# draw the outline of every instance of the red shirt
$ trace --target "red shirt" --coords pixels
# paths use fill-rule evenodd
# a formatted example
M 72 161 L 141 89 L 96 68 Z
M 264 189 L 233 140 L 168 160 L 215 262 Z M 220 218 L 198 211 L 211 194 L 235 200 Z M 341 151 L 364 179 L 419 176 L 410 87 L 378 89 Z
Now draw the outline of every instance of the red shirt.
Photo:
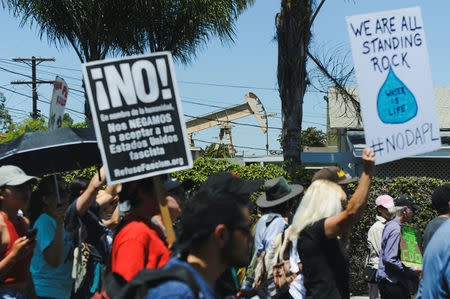
M 165 242 L 162 238 L 163 235 L 159 228 L 148 219 L 143 218 L 133 214 L 128 214 L 122 221 L 128 222 L 119 232 L 114 239 L 111 256 L 111 263 L 112 271 L 118 273 L 129 281 L 141 270 L 145 268 L 158 268 L 165 265 L 168 261 L 170 257 L 169 251 Z
M 16 262 L 14 266 L 8 271 L 0 283 L 5 284 L 12 283 L 25 282 L 29 280 L 30 276 L 30 271 L 29 271 L 32 255 L 33 257 L 33 251 L 29 255 Z M 12 250 L 15 241 L 26 234 L 26 229 L 23 223 L 23 219 L 18 220 L 16 227 L 1 211 L 1 215 L 7 227 L 10 239 L 7 247 L 7 251 L 0 255 L 0 261 L 8 255 L 9 255 Z

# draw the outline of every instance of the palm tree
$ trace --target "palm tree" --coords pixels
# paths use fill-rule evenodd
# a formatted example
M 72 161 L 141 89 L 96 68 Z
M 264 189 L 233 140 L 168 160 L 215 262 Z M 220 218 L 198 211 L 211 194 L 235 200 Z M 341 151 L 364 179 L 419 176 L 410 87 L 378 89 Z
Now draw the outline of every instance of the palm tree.
M 307 57 L 308 49 L 311 37 L 311 32 L 310 28 L 313 15 L 313 8 L 314 0 L 281 0 L 281 10 L 276 16 L 276 35 L 278 43 L 278 66 L 277 73 L 280 97 L 282 104 L 282 116 L 283 120 L 282 131 L 282 144 L 284 159 L 288 164 L 288 171 L 292 171 L 295 166 L 301 163 L 300 155 L 301 151 L 301 131 L 303 98 L 308 84 L 306 69 Z
M 345 97 L 347 104 L 353 105 L 359 110 L 359 103 L 355 100 L 354 95 L 349 94 L 344 86 L 348 76 L 354 71 L 338 73 L 335 74 L 327 69 L 327 65 L 322 62 L 310 53 L 309 48 L 311 37 L 311 27 L 325 0 L 321 0 L 317 6 L 315 0 L 281 0 L 281 10 L 276 16 L 276 24 L 278 47 L 278 67 L 277 72 L 280 98 L 282 103 L 282 114 L 283 118 L 281 144 L 288 171 L 293 172 L 301 163 L 301 159 L 300 155 L 302 147 L 301 127 L 302 121 L 302 108 L 304 95 L 309 82 L 306 66 L 308 59 L 311 59 L 327 82 L 334 84 L 338 90 Z
M 3 7 L 7 7 L 13 15 L 20 18 L 22 26 L 28 23 L 37 26 L 40 37 L 46 36 L 48 40 L 58 46 L 72 46 L 81 62 L 104 59 L 109 55 L 142 53 L 146 51 L 171 51 L 174 58 L 183 63 L 189 62 L 197 53 L 198 49 L 205 45 L 211 37 L 216 36 L 224 43 L 233 41 L 236 20 L 243 11 L 253 4 L 254 0 L 104 0 L 1 0 Z

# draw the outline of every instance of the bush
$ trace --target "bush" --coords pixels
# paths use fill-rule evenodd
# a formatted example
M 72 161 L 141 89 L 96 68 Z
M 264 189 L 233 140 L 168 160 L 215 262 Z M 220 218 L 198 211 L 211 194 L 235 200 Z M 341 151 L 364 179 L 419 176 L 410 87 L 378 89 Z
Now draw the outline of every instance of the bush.
M 364 282 L 361 277 L 368 253 L 367 240 L 367 233 L 372 224 L 375 222 L 375 200 L 379 195 L 388 194 L 393 197 L 402 194 L 407 194 L 412 196 L 421 209 L 413 218 L 412 222 L 408 225 L 418 228 L 423 232 L 426 226 L 431 219 L 437 216 L 431 205 L 431 196 L 435 188 L 447 182 L 438 179 L 423 177 L 398 177 L 383 180 L 374 178 L 371 186 L 367 208 L 362 218 L 352 229 L 350 238 L 351 242 L 350 257 L 350 290 L 353 295 L 360 295 L 367 294 L 368 290 L 367 283 Z M 355 189 L 356 185 L 350 185 L 349 189 Z
M 258 164 L 252 164 L 248 166 L 241 166 L 237 164 L 233 164 L 229 161 L 225 159 L 221 159 L 219 160 L 207 157 L 200 157 L 194 161 L 194 166 L 190 169 L 171 173 L 170 175 L 180 181 L 187 179 L 193 180 L 194 186 L 191 192 L 196 191 L 204 181 L 206 181 L 209 176 L 219 172 L 231 172 L 236 174 L 245 179 L 260 179 L 267 180 L 279 176 L 285 176 L 286 172 L 279 167 L 273 164 L 269 164 L 263 167 Z

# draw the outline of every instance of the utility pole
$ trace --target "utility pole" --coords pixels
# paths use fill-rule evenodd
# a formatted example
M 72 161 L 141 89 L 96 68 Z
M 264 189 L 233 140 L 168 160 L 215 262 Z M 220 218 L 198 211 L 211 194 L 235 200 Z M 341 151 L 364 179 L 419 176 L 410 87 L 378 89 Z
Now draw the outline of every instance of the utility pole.
M 16 58 L 12 59 L 13 61 L 18 62 L 23 62 L 29 65 L 30 60 L 31 61 L 32 75 L 32 81 L 15 81 L 10 83 L 13 84 L 31 84 L 32 86 L 32 96 L 33 102 L 32 109 L 33 107 L 32 117 L 33 119 L 37 119 L 38 114 L 37 103 L 38 99 L 37 88 L 37 84 L 54 84 L 54 81 L 37 81 L 36 74 L 36 66 L 42 62 L 47 61 L 55 61 L 55 59 L 53 58 L 37 58 L 33 56 L 31 57 L 33 58 Z

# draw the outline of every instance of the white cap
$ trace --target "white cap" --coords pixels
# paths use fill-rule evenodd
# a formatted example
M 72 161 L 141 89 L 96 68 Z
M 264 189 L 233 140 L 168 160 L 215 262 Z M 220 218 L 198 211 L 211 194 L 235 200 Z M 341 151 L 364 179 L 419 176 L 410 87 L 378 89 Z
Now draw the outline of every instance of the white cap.
M 5 186 L 15 186 L 20 185 L 31 180 L 36 180 L 36 177 L 26 175 L 24 171 L 18 167 L 13 165 L 6 165 L 0 167 L 0 187 Z

